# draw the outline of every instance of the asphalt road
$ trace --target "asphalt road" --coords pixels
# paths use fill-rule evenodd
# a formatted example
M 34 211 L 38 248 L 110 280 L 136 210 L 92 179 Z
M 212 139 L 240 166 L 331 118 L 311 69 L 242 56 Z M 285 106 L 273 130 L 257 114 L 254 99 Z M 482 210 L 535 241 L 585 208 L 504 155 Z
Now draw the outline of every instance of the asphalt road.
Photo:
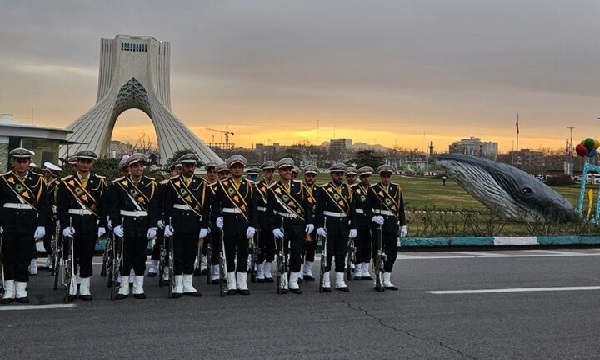
M 600 288 L 600 249 L 537 250 L 400 253 L 392 279 L 401 291 L 374 292 L 370 281 L 351 281 L 349 293 L 335 292 L 320 294 L 316 283 L 303 283 L 304 294 L 276 295 L 274 284 L 250 284 L 252 295 L 219 297 L 218 286 L 206 286 L 204 277 L 195 278 L 195 285 L 204 295 L 198 298 L 167 299 L 167 288 L 159 288 L 156 278 L 146 280 L 146 300 L 129 299 L 110 302 L 104 278 L 99 277 L 99 266 L 92 283 L 93 302 L 74 301 L 74 307 L 45 309 L 34 307 L 43 304 L 62 304 L 63 291 L 52 291 L 51 276 L 42 271 L 30 283 L 30 303 L 25 311 L 11 305 L 0 307 L 0 359 L 106 358 L 201 359 L 231 358 L 408 359 L 598 359 L 599 302 Z

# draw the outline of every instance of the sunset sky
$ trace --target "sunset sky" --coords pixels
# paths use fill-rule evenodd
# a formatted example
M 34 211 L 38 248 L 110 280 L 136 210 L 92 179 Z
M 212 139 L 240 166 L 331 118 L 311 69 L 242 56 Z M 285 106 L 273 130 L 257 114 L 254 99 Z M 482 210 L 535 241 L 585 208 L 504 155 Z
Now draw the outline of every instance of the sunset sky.
M 221 135 L 205 128 L 234 131 L 230 141 L 247 148 L 256 143 L 320 143 L 331 138 L 352 138 L 354 142 L 378 143 L 385 146 L 423 149 L 432 140 L 437 151 L 445 151 L 451 142 L 472 136 L 499 143 L 501 152 L 516 148 L 516 116 L 519 112 L 519 148 L 563 148 L 572 125 L 574 144 L 587 137 L 600 138 L 600 45 L 600 3 L 596 0 L 508 0 L 368 1 L 350 0 L 328 1 L 190 1 L 1 1 L 2 17 L 0 24 L 0 113 L 10 113 L 19 121 L 54 127 L 65 127 L 95 105 L 101 38 L 113 38 L 118 34 L 153 36 L 171 43 L 171 98 L 174 113 L 206 142 L 221 141 Z M 135 141 L 141 131 L 155 138 L 151 120 L 135 108 L 120 115 L 112 138 Z

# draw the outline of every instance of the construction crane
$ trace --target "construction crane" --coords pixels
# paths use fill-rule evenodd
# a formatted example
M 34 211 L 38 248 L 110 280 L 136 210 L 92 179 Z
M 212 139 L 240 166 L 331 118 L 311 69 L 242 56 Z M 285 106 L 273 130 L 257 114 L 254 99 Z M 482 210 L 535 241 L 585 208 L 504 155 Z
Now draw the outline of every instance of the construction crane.
M 229 135 L 234 135 L 234 132 L 226 130 L 225 131 L 221 130 L 218 130 L 206 127 L 208 128 L 205 129 L 210 131 L 217 132 L 218 132 L 225 136 L 225 148 L 229 149 Z

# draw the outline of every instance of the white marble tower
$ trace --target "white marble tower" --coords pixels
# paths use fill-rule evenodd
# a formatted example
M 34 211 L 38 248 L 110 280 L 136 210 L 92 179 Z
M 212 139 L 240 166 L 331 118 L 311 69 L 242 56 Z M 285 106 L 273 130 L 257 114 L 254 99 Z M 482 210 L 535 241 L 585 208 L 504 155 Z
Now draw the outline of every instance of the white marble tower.
M 66 128 L 74 132 L 67 139 L 73 143 L 68 148 L 69 155 L 83 149 L 93 150 L 100 156 L 105 156 L 109 148 L 112 132 L 118 116 L 128 109 L 136 108 L 146 113 L 152 121 L 156 131 L 161 164 L 165 164 L 175 151 L 183 149 L 192 149 L 204 163 L 211 161 L 220 161 L 219 157 L 180 120 L 172 113 L 170 95 L 170 42 L 157 41 L 154 37 L 118 35 L 113 39 L 101 39 L 101 46 L 97 101 L 96 105 Z M 67 156 L 67 146 L 62 146 L 60 156 Z

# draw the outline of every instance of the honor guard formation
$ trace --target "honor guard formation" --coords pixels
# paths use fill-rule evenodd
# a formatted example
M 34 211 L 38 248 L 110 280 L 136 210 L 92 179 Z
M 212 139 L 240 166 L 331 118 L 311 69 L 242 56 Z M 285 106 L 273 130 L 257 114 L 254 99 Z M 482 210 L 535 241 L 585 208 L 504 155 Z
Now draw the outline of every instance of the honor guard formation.
M 318 167 L 310 165 L 301 170 L 291 158 L 265 162 L 259 167 L 247 168 L 247 160 L 241 155 L 233 155 L 223 163 L 210 162 L 204 165 L 206 179 L 195 175 L 200 160 L 195 154 L 182 155 L 170 168 L 170 178 L 158 183 L 144 174 L 148 160 L 144 154 L 133 154 L 119 163 L 120 177 L 111 181 L 93 172 L 97 155 L 91 151 L 80 151 L 68 160 L 67 177 L 58 177 L 64 169 L 45 161 L 41 176 L 31 170 L 33 152 L 19 147 L 10 152 L 12 170 L 0 176 L 0 267 L 2 278 L 2 304 L 29 302 L 27 291 L 29 276 L 37 274 L 36 243 L 41 241 L 48 256 L 46 264 L 54 279 L 54 290 L 65 288 L 65 301 L 92 301 L 90 279 L 93 275 L 92 258 L 99 238 L 106 238 L 100 275 L 106 277 L 111 299 L 145 299 L 144 284 L 149 241 L 152 249 L 150 265 L 146 277 L 158 279 L 158 286 L 166 288 L 169 298 L 202 295 L 193 285 L 194 276 L 206 276 L 207 284 L 219 285 L 221 295 L 251 295 L 250 283 L 274 283 L 276 292 L 302 294 L 302 282 L 318 281 L 319 292 L 350 291 L 347 280 L 371 280 L 376 291 L 397 290 L 391 281 L 398 237 L 408 235 L 400 185 L 391 182 L 393 168 L 385 164 L 375 169 L 381 181 L 372 184 L 373 167 L 363 166 L 357 169 L 338 162 L 328 169 L 330 181 L 317 185 Z M 313 269 L 317 252 L 320 256 L 320 266 Z

